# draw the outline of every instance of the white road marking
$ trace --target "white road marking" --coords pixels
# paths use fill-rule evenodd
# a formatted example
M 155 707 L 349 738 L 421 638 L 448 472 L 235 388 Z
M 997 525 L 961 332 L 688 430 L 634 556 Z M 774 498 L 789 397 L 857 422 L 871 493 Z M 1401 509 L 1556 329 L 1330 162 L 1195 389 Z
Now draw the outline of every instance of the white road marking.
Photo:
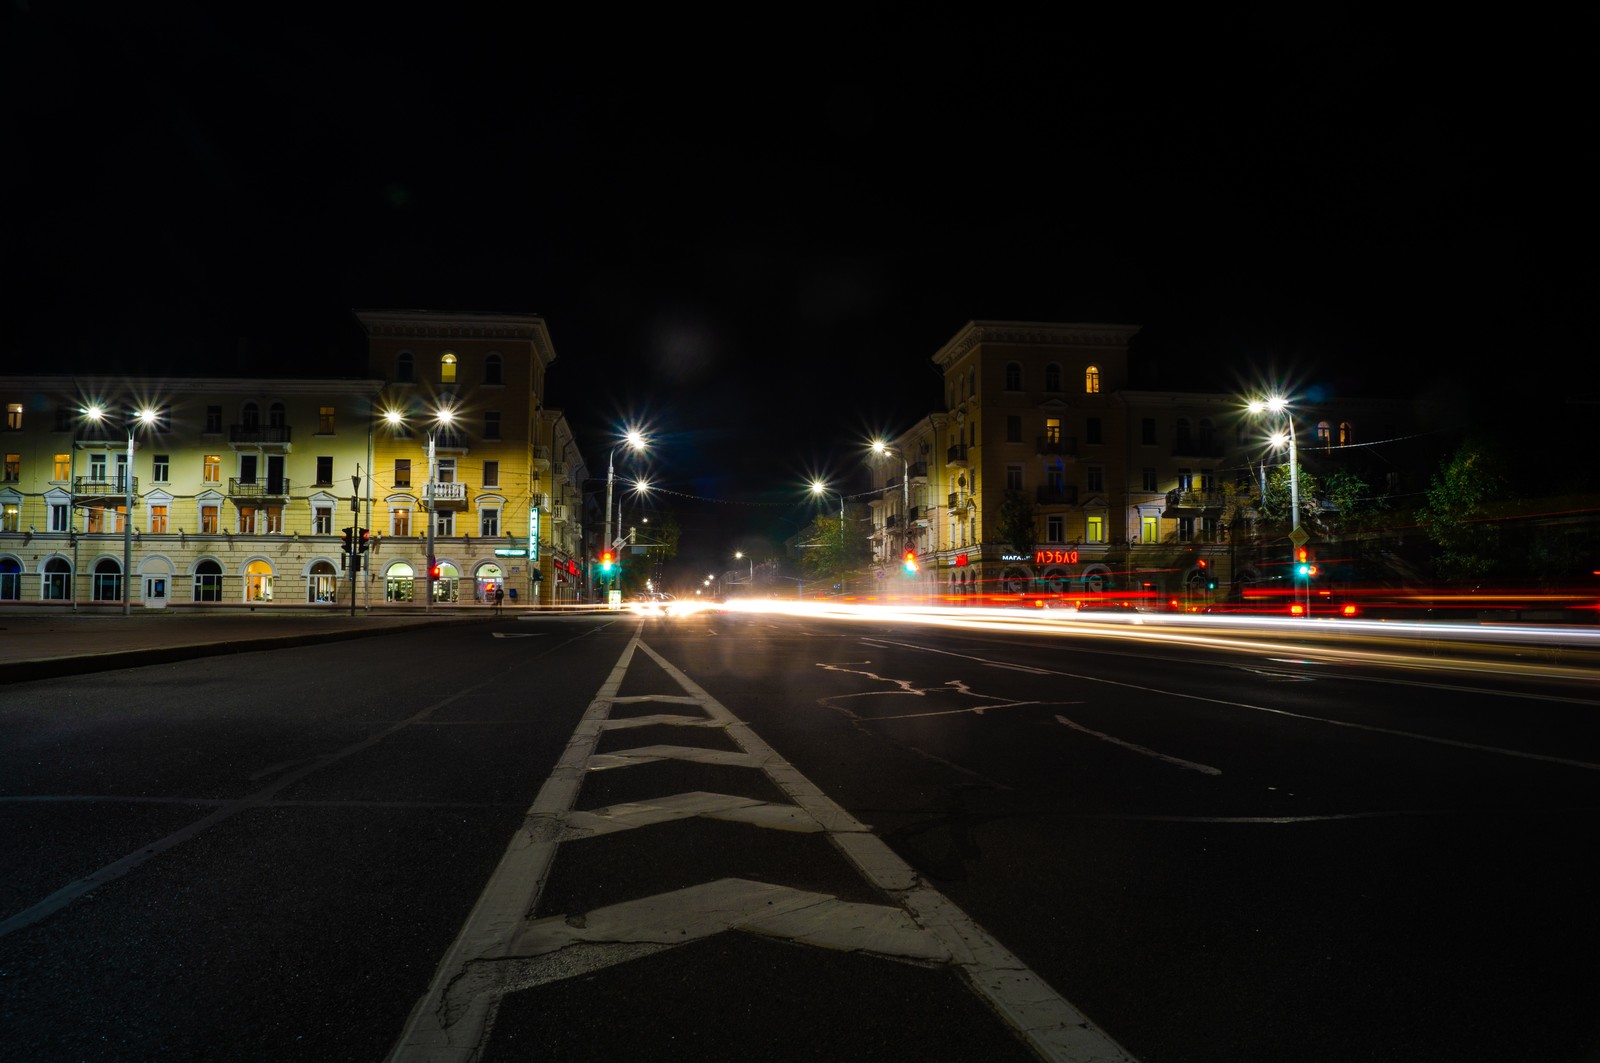
M 1193 770 L 1209 775 L 1222 775 L 1221 769 L 1160 753 L 1149 749 L 1082 726 L 1063 716 L 1058 715 L 1054 718 L 1060 723 L 1072 729 L 1134 752 L 1189 770 Z
M 390 1063 L 471 1063 L 486 1046 L 497 1004 L 505 993 L 648 956 L 684 941 L 727 931 L 758 933 L 835 949 L 860 950 L 911 964 L 953 964 L 1044 1060 L 1132 1062 L 1130 1055 L 914 871 L 877 836 L 818 789 L 706 691 L 634 635 L 582 718 L 566 751 L 544 786 L 419 1002 L 389 1057 Z M 529 920 L 558 844 L 695 814 L 709 815 L 776 829 L 825 831 L 836 848 L 895 905 L 866 905 L 775 884 L 726 879 L 584 913 Z M 732 740 L 739 753 L 658 744 L 599 756 L 593 752 L 600 732 L 638 724 L 606 718 L 636 648 L 652 658 L 688 694 L 690 699 Z M 584 813 L 573 811 L 585 771 L 615 769 L 665 757 L 757 767 L 794 802 L 788 807 L 717 794 L 693 793 Z

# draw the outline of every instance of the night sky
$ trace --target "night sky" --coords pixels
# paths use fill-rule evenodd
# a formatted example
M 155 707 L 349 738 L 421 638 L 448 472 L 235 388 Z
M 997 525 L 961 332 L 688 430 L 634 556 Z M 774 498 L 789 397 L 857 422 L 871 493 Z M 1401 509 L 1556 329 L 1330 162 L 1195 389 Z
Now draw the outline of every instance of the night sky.
M 13 2 L 0 17 L 2 168 L 0 372 L 120 369 L 135 372 L 365 376 L 354 307 L 539 313 L 558 351 L 548 401 L 567 412 L 595 469 L 624 421 L 642 421 L 656 439 L 650 473 L 702 539 L 683 548 L 715 559 L 755 532 L 781 539 L 809 519 L 805 481 L 858 472 L 866 439 L 901 429 L 940 402 L 931 355 L 970 319 L 1141 324 L 1133 350 L 1136 384 L 1227 391 L 1269 377 L 1333 395 L 1427 394 L 1517 402 L 1519 419 L 1594 422 L 1597 298 L 1592 14 L 1477 23 L 1366 11 L 1083 14 L 1057 5 L 1032 14 L 926 17 L 921 11 L 802 8 L 709 21 L 608 8 L 602 21 L 463 5 L 413 18 L 391 4 L 290 21 L 280 12 Z

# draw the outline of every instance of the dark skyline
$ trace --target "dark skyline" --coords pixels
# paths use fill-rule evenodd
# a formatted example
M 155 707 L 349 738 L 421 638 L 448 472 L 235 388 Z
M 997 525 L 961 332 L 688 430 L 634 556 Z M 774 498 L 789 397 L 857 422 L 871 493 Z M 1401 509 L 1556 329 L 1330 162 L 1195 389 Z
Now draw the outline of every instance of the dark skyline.
M 1595 21 L 1447 26 L 1412 15 L 1372 25 L 1342 14 L 1189 16 L 1184 21 L 1010 16 L 905 22 L 886 11 L 768 32 L 734 24 L 518 22 L 468 8 L 410 23 L 388 11 L 276 23 L 195 8 L 171 14 L 32 5 L 6 14 L 4 295 L 0 353 L 8 367 L 234 374 L 364 373 L 355 307 L 537 313 L 546 319 L 557 353 L 547 401 L 571 417 L 590 467 L 602 473 L 612 433 L 637 420 L 657 436 L 651 475 L 694 510 L 778 515 L 810 474 L 849 475 L 872 434 L 898 432 L 940 401 L 930 356 L 969 319 L 1139 324 L 1133 350 L 1136 385 L 1227 391 L 1269 375 L 1335 395 L 1595 396 L 1594 160 L 1582 50 Z

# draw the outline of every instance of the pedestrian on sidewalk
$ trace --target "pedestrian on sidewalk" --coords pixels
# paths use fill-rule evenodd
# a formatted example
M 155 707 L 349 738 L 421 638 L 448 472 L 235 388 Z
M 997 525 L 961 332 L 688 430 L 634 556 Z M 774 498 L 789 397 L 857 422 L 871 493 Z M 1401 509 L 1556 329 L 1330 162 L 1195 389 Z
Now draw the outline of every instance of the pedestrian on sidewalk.
M 503 612 L 504 589 L 502 585 L 497 585 L 493 597 L 495 611 L 498 615 Z

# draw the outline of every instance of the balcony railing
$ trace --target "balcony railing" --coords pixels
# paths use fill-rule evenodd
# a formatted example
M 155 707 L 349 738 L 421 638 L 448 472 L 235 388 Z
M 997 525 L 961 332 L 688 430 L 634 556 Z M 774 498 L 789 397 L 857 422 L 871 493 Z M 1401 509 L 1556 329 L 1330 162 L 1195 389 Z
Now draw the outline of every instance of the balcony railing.
M 229 443 L 268 444 L 289 444 L 291 440 L 291 426 L 271 426 L 235 424 L 229 427 Z
M 920 461 L 909 464 L 909 475 L 912 481 L 927 480 L 928 474 L 927 463 L 924 461 Z
M 1076 437 L 1061 437 L 1051 438 L 1046 436 L 1037 438 L 1037 453 L 1043 455 L 1074 455 L 1078 453 Z
M 1224 505 L 1225 499 L 1224 492 L 1217 489 L 1204 490 L 1198 489 L 1177 489 L 1168 492 L 1166 496 L 1166 510 L 1192 510 L 1219 509 Z
M 233 497 L 268 498 L 287 497 L 290 493 L 290 480 L 285 477 L 272 477 L 248 480 L 232 477 L 228 480 L 228 494 Z
M 1054 488 L 1047 486 L 1040 486 L 1036 488 L 1036 498 L 1038 503 L 1042 505 L 1070 505 L 1077 504 L 1077 485 L 1065 485 L 1058 488 Z
M 74 479 L 74 494 L 92 496 L 124 496 L 128 493 L 130 485 L 126 476 L 121 474 L 113 474 L 108 477 L 79 476 Z M 131 484 L 131 489 L 134 494 L 138 494 L 138 478 L 134 477 Z
M 427 496 L 437 502 L 465 502 L 467 497 L 466 492 L 466 482 L 434 482 L 428 486 Z
M 957 507 L 960 500 L 960 496 L 958 492 L 950 492 L 947 497 L 947 507 L 953 509 Z
M 947 451 L 947 464 L 966 466 L 968 463 L 968 448 L 966 444 L 956 444 L 949 447 Z

